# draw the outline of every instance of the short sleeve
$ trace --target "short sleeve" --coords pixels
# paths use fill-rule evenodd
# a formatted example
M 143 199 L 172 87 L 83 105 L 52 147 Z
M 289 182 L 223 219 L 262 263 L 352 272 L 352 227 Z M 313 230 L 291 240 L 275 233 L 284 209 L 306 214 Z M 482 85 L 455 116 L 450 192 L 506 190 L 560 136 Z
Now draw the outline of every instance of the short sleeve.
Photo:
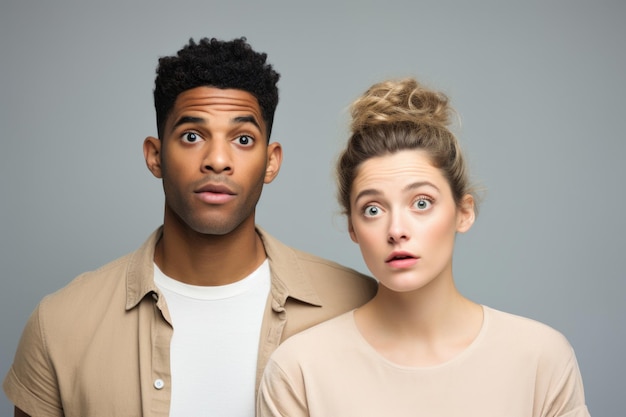
M 257 402 L 257 417 L 308 417 L 309 413 L 307 407 L 306 397 L 303 384 L 294 383 L 298 378 L 291 377 L 271 358 L 266 367 L 260 384 Z
M 55 372 L 50 362 L 46 346 L 45 334 L 42 323 L 42 304 L 40 304 L 31 315 L 23 331 L 15 356 L 14 361 L 4 381 L 3 386 L 6 395 L 13 404 L 31 416 L 64 416 Z
M 582 379 L 576 358 L 573 350 L 570 345 L 566 345 L 570 353 L 569 359 L 565 364 L 563 371 L 555 381 L 548 395 L 550 406 L 546 415 L 548 417 L 590 417 L 589 413 L 585 403 L 584 391 Z

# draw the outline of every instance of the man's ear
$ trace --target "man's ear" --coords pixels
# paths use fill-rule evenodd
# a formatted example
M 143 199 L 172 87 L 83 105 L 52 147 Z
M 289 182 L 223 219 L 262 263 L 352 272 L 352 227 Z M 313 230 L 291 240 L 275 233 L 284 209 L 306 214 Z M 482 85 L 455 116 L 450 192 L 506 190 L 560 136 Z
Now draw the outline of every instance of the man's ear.
M 144 140 L 143 147 L 143 152 L 147 167 L 156 178 L 162 178 L 161 159 L 161 152 L 162 142 L 157 138 L 149 136 Z
M 457 232 L 463 233 L 469 230 L 473 224 L 475 220 L 475 203 L 474 198 L 471 194 L 467 194 L 462 198 L 460 206 L 457 213 Z
M 277 142 L 273 142 L 268 145 L 266 170 L 265 172 L 264 183 L 267 184 L 271 183 L 277 176 L 281 166 L 282 162 L 283 153 L 282 152 L 282 146 Z

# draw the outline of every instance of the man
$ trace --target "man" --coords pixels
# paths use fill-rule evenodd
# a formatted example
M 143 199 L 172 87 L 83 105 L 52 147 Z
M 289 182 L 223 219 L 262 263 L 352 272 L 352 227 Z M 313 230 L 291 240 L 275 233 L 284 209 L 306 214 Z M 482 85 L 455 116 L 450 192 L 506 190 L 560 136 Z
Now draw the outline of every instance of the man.
M 154 176 L 162 180 L 165 197 L 164 223 L 138 250 L 92 272 L 82 274 L 63 289 L 43 299 L 27 323 L 12 366 L 4 382 L 5 393 L 16 406 L 15 415 L 50 416 L 126 415 L 183 416 L 203 415 L 253 416 L 257 383 L 270 353 L 287 337 L 310 326 L 361 305 L 376 293 L 375 281 L 341 266 L 288 247 L 255 226 L 255 207 L 263 187 L 277 176 L 282 160 L 281 144 L 269 141 L 278 95 L 278 75 L 266 61 L 266 55 L 255 52 L 243 38 L 227 42 L 206 38 L 197 43 L 192 40 L 176 56 L 160 58 L 154 93 L 159 138 L 149 137 L 144 141 L 145 162 Z

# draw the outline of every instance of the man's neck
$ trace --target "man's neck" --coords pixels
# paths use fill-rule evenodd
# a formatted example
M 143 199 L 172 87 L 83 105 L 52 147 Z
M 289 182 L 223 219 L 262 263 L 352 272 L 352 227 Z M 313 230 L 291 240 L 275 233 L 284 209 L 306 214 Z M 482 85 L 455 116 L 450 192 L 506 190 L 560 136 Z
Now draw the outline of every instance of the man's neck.
M 165 222 L 161 239 L 157 243 L 155 250 L 154 261 L 164 274 L 179 281 L 192 285 L 209 286 L 226 285 L 240 280 L 254 272 L 267 257 L 260 236 L 256 233 L 253 216 L 227 235 L 206 235 Z

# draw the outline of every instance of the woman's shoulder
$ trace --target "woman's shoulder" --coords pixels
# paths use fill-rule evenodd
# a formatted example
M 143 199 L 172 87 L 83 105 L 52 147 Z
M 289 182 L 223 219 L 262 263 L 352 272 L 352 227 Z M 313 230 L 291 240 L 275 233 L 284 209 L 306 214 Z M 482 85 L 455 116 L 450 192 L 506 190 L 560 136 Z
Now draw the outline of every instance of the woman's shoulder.
M 562 336 L 560 332 L 549 325 L 535 319 L 507 312 L 495 309 L 487 306 L 483 306 L 485 314 L 488 319 L 491 326 L 498 327 L 502 326 L 508 329 L 512 330 L 544 335 Z
M 336 345 L 343 345 L 353 332 L 354 326 L 353 311 L 350 311 L 311 327 L 286 339 L 276 350 L 272 355 L 272 359 L 278 361 L 286 360 L 295 353 L 300 359 L 305 358 L 309 355 L 318 356 L 324 351 L 332 351 Z
M 549 325 L 534 319 L 498 310 L 484 306 L 486 323 L 488 327 L 489 340 L 493 343 L 507 345 L 509 349 L 519 351 L 524 354 L 533 354 L 542 356 L 555 357 L 571 356 L 573 352 L 572 348 L 565 336 L 559 331 Z

